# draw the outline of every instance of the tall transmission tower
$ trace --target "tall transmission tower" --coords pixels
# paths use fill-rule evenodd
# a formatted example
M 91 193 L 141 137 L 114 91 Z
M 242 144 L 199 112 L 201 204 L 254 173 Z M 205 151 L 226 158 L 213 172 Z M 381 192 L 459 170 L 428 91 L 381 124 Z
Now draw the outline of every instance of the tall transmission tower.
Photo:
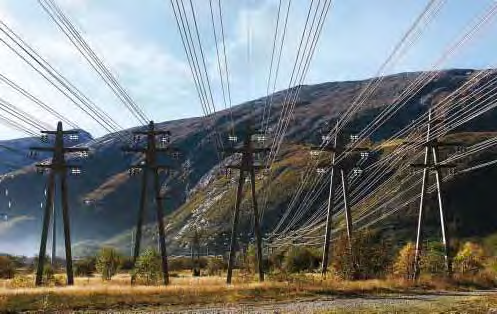
M 442 243 L 444 247 L 444 254 L 446 271 L 448 276 L 452 277 L 452 254 L 450 248 L 450 242 L 449 233 L 447 227 L 447 219 L 443 204 L 443 194 L 441 178 L 441 169 L 448 168 L 454 168 L 455 164 L 440 163 L 439 148 L 446 146 L 457 147 L 463 145 L 459 143 L 440 142 L 437 138 L 430 140 L 430 132 L 434 122 L 441 119 L 441 116 L 434 120 L 431 107 L 428 112 L 428 119 L 426 136 L 426 140 L 423 144 L 425 150 L 424 157 L 424 162 L 420 164 L 411 164 L 411 167 L 423 169 L 423 173 L 418 216 L 418 220 L 414 266 L 414 279 L 419 278 L 420 270 L 420 256 L 422 248 L 422 231 L 423 219 L 425 208 L 427 188 L 429 181 L 429 176 L 430 172 L 434 171 L 435 175 L 439 214 L 441 226 L 442 238 Z
M 343 140 L 339 140 L 339 135 L 336 131 L 333 139 L 323 135 L 322 141 L 327 144 L 322 147 L 311 147 L 311 155 L 319 158 L 322 152 L 328 152 L 332 155 L 329 161 L 319 163 L 317 170 L 318 174 L 325 174 L 328 170 L 330 178 L 325 233 L 325 240 L 323 246 L 322 267 L 321 271 L 323 277 L 326 275 L 329 262 L 330 245 L 332 232 L 332 220 L 333 214 L 335 190 L 336 170 L 340 173 L 340 177 L 342 188 L 342 194 L 344 205 L 344 210 L 349 251 L 353 263 L 355 266 L 352 238 L 353 240 L 353 229 L 348 192 L 348 174 L 351 169 L 354 175 L 358 175 L 362 173 L 361 169 L 353 166 L 355 157 L 358 153 L 363 158 L 367 158 L 367 149 L 356 147 L 345 152 L 346 148 Z M 336 156 L 344 154 L 344 157 L 337 163 Z M 353 142 L 357 140 L 356 136 L 351 135 L 349 139 Z
M 229 252 L 227 279 L 227 283 L 231 285 L 235 253 L 237 229 L 241 202 L 243 195 L 243 188 L 247 175 L 250 177 L 252 202 L 253 206 L 254 222 L 254 231 L 256 239 L 257 263 L 259 277 L 259 281 L 264 281 L 264 275 L 262 257 L 262 240 L 259 219 L 259 214 L 256 194 L 255 181 L 255 170 L 265 169 L 263 165 L 254 163 L 255 159 L 253 155 L 266 153 L 270 151 L 270 147 L 256 147 L 255 142 L 265 142 L 265 136 L 257 132 L 248 125 L 242 135 L 243 137 L 242 145 L 239 149 L 234 147 L 223 149 L 224 153 L 229 155 L 236 154 L 241 154 L 241 160 L 239 163 L 226 165 L 228 169 L 239 169 L 239 178 L 236 199 L 235 210 L 233 215 L 232 228 Z M 237 142 L 238 138 L 232 134 L 228 139 L 232 142 Z M 256 136 L 255 141 L 252 137 Z
M 163 278 L 164 285 L 169 284 L 168 264 L 165 237 L 165 231 L 161 191 L 161 185 L 159 179 L 159 172 L 171 170 L 171 166 L 160 164 L 158 160 L 158 153 L 170 155 L 177 159 L 181 151 L 169 145 L 171 132 L 163 130 L 156 130 L 153 120 L 150 122 L 146 131 L 134 131 L 135 142 L 139 142 L 142 136 L 146 137 L 146 147 L 124 147 L 122 151 L 130 153 L 142 153 L 145 159 L 140 163 L 131 166 L 130 173 L 132 175 L 142 172 L 141 192 L 138 217 L 136 227 L 136 231 L 134 239 L 133 264 L 135 264 L 140 254 L 140 246 L 142 235 L 142 229 L 146 205 L 147 201 L 146 196 L 150 172 L 153 178 L 153 185 L 155 197 L 157 221 Z M 161 145 L 157 145 L 157 139 L 159 136 Z M 132 283 L 136 280 L 133 276 Z
M 42 142 L 48 142 L 50 136 L 55 136 L 53 147 L 31 147 L 31 152 L 51 152 L 53 155 L 50 163 L 40 163 L 36 165 L 40 172 L 48 171 L 47 196 L 44 208 L 43 224 L 36 277 L 35 285 L 39 286 L 42 284 L 43 274 L 46 252 L 46 247 L 51 215 L 54 208 L 54 199 L 56 180 L 57 176 L 60 181 L 62 212 L 66 261 L 67 285 L 74 285 L 72 262 L 71 240 L 70 233 L 69 204 L 67 182 L 67 175 L 69 170 L 71 174 L 81 174 L 81 167 L 66 163 L 65 155 L 69 153 L 78 153 L 84 157 L 88 156 L 89 149 L 84 147 L 65 147 L 64 136 L 68 136 L 70 140 L 77 140 L 79 132 L 74 130 L 64 131 L 63 129 L 62 122 L 58 122 L 56 131 L 42 131 Z M 52 227 L 55 228 L 55 223 Z

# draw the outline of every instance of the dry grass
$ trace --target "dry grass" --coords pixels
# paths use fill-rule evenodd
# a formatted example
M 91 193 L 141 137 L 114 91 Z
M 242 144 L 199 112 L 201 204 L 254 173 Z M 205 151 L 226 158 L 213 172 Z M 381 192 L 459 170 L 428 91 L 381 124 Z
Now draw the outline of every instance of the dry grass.
M 288 277 L 286 281 L 275 281 L 270 278 L 264 283 L 238 279 L 232 286 L 225 285 L 225 277 L 203 277 L 195 278 L 181 274 L 176 277 L 171 278 L 171 284 L 165 287 L 161 286 L 131 286 L 129 275 L 122 274 L 115 277 L 110 282 L 104 282 L 97 278 L 77 278 L 74 286 L 69 287 L 11 288 L 8 282 L 3 282 L 0 289 L 0 311 L 51 310 L 69 310 L 88 309 L 92 310 L 111 309 L 127 309 L 149 307 L 158 307 L 165 308 L 177 306 L 212 304 L 227 304 L 241 302 L 292 300 L 298 298 L 333 295 L 342 296 L 369 294 L 395 293 L 420 290 L 438 290 L 442 287 L 446 289 L 451 287 L 450 283 L 441 283 L 428 278 L 416 285 L 406 281 L 392 279 L 386 280 L 348 281 L 341 281 L 334 278 L 323 280 L 317 275 L 301 275 Z M 244 278 L 239 275 L 234 278 Z

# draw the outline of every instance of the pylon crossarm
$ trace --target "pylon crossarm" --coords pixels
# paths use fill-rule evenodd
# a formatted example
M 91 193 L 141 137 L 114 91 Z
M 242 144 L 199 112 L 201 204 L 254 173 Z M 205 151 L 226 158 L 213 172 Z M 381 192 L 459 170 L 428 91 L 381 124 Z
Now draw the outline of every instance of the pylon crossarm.
M 410 164 L 410 167 L 415 168 L 431 168 L 432 166 L 433 165 L 422 163 L 413 163 L 415 164 Z
M 462 147 L 466 146 L 466 144 L 461 142 L 437 142 L 437 145 L 435 146 L 442 147 Z
M 57 165 L 58 166 L 51 164 L 36 164 L 36 167 L 40 168 L 51 169 L 79 169 L 82 167 L 78 165 L 69 164 Z
M 131 168 L 148 169 L 150 169 L 155 170 L 153 169 L 161 170 L 165 170 L 174 169 L 174 167 L 167 165 L 156 165 L 138 164 L 134 164 L 136 165 L 132 165 Z
M 57 131 L 48 131 L 44 130 L 46 131 L 42 131 L 39 133 L 53 135 L 59 134 L 68 135 L 75 134 L 79 134 L 80 132 L 75 130 Z
M 262 170 L 266 169 L 266 166 L 262 164 L 255 164 L 251 166 L 247 166 L 247 167 L 241 164 L 231 164 L 224 166 L 229 169 L 237 169 L 241 170 L 248 171 L 252 168 L 255 170 Z
M 454 168 L 458 166 L 455 164 L 438 164 L 432 167 L 434 170 L 439 169 L 450 168 Z
M 466 144 L 462 142 L 446 142 L 440 141 L 437 139 L 433 139 L 428 141 L 422 142 L 408 141 L 404 141 L 401 143 L 406 144 L 420 144 L 421 147 L 461 147 L 466 146 Z
M 238 153 L 242 154 L 246 152 L 246 149 L 244 148 L 224 148 L 226 149 L 222 149 L 221 152 L 228 155 L 232 155 Z
M 258 170 L 262 170 L 266 169 L 266 165 L 262 164 L 254 164 L 253 167 L 253 169 Z
M 251 148 L 251 152 L 254 153 L 262 153 L 271 151 L 271 148 L 267 147 L 261 147 L 257 148 Z
M 143 147 L 124 147 L 121 149 L 125 152 L 145 153 L 149 152 L 149 148 Z M 158 153 L 180 153 L 181 151 L 180 149 L 172 147 L 158 147 L 154 150 Z
M 242 169 L 242 165 L 240 164 L 231 164 L 224 166 L 229 169 Z
M 28 148 L 32 151 L 39 151 L 52 152 L 56 149 L 53 147 L 40 147 L 36 146 L 34 147 L 33 147 Z
M 66 153 L 83 152 L 89 152 L 90 150 L 91 149 L 84 147 L 86 148 L 78 147 L 67 147 L 69 148 L 65 148 L 62 150 Z
M 355 147 L 347 151 L 347 152 L 348 155 L 352 155 L 357 154 L 362 152 L 366 152 L 370 151 L 370 149 L 363 147 Z
M 124 147 L 121 149 L 125 152 L 130 152 L 145 153 L 147 152 L 147 148 L 137 147 Z
M 444 169 L 447 168 L 454 168 L 458 166 L 455 164 L 436 164 L 436 165 L 428 163 L 428 164 L 419 163 L 417 164 L 410 164 L 411 167 L 416 168 L 426 168 L 430 170 Z
M 171 135 L 171 132 L 166 130 L 148 130 L 146 131 L 133 131 L 132 133 L 136 135 Z
M 157 147 L 155 150 L 159 153 L 181 153 L 182 151 L 180 149 L 173 147 Z
M 242 147 L 240 148 L 226 148 L 222 150 L 220 150 L 224 153 L 231 155 L 237 153 L 243 154 L 246 153 L 261 153 L 268 152 L 272 149 L 268 147 L 254 148 L 247 149 L 246 147 Z
M 310 149 L 312 151 L 322 151 L 333 152 L 338 153 L 338 150 L 334 147 L 335 146 L 330 144 L 323 147 L 319 146 L 311 146 Z

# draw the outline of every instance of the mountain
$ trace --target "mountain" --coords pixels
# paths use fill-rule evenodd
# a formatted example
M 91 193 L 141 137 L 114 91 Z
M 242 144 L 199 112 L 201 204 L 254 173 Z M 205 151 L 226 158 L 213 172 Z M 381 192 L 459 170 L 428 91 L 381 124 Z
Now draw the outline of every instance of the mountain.
M 248 123 L 258 123 L 262 117 L 266 98 L 261 98 L 233 107 L 232 112 L 227 110 L 219 112 L 207 118 L 192 118 L 158 123 L 157 128 L 171 130 L 173 143 L 183 151 L 183 156 L 177 167 L 181 170 L 163 178 L 162 192 L 169 197 L 164 200 L 165 205 L 168 245 L 171 253 L 180 253 L 188 239 L 189 228 L 194 220 L 206 223 L 212 249 L 222 250 L 229 229 L 234 193 L 230 179 L 225 177 L 219 165 L 219 155 L 215 148 L 216 134 L 229 134 L 232 116 L 236 131 L 240 130 Z M 120 148 L 127 143 L 115 134 L 109 134 L 90 146 L 91 152 L 89 158 L 76 161 L 83 166 L 84 171 L 81 176 L 69 178 L 69 187 L 73 244 L 77 255 L 82 255 L 104 245 L 115 245 L 124 250 L 129 250 L 131 239 L 131 231 L 136 221 L 139 202 L 140 176 L 128 176 L 128 166 L 140 159 L 139 155 L 123 155 Z M 277 158 L 274 175 L 267 184 L 272 191 L 268 197 L 263 223 L 264 232 L 269 232 L 283 214 L 301 179 L 301 173 L 309 161 L 306 144 L 319 142 L 322 128 L 329 129 L 370 80 L 360 81 L 336 82 L 302 86 L 287 131 L 281 153 Z M 41 214 L 40 203 L 44 201 L 44 192 L 47 176 L 37 174 L 33 167 L 27 167 L 13 172 L 1 182 L 0 187 L 8 189 L 12 207 L 9 211 L 10 220 L 0 223 L 0 251 L 17 253 L 32 254 L 38 250 L 41 227 Z M 475 70 L 444 70 L 439 76 L 410 99 L 406 106 L 375 132 L 372 142 L 377 143 L 389 137 L 426 109 L 427 99 L 441 93 L 451 92 L 466 82 Z M 424 73 L 417 72 L 387 76 L 369 101 L 355 114 L 346 131 L 352 133 L 357 132 L 371 121 L 385 105 L 391 103 L 409 84 Z M 455 131 L 473 134 L 475 138 L 483 138 L 493 133 L 477 133 L 496 131 L 495 113 L 490 113 Z M 152 191 L 149 191 L 146 221 L 145 244 L 153 245 L 155 216 Z M 269 125 L 274 130 L 284 107 L 286 91 L 281 91 L 270 96 L 273 102 Z M 241 237 L 250 238 L 251 217 L 245 199 L 242 211 L 241 224 Z M 466 206 L 474 190 L 456 194 Z M 479 211 L 491 216 L 490 204 L 481 204 Z M 464 190 L 459 180 L 447 193 Z M 471 213 L 457 204 L 451 204 L 455 211 L 462 213 Z M 0 211 L 7 211 L 5 197 L 0 196 Z M 260 194 L 260 203 L 264 202 L 261 181 L 256 184 Z M 469 176 L 467 183 L 481 182 L 481 178 Z M 496 230 L 482 221 L 486 228 L 484 233 L 489 234 Z M 489 196 L 484 193 L 487 189 L 481 189 L 481 200 Z M 401 220 L 407 227 L 412 221 Z M 469 215 L 471 219 L 479 224 L 479 220 Z M 475 234 L 482 230 L 475 226 Z M 466 236 L 473 235 L 469 230 Z

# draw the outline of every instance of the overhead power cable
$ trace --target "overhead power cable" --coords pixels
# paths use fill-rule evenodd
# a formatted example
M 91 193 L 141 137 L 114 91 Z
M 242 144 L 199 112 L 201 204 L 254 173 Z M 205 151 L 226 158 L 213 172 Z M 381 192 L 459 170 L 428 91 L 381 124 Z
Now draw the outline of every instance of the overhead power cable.
M 150 120 L 139 106 L 128 93 L 120 84 L 112 73 L 89 45 L 67 16 L 53 0 L 38 0 L 38 2 L 51 19 L 66 36 L 74 46 L 97 73 L 114 94 L 125 106 L 141 124 L 146 125 Z

